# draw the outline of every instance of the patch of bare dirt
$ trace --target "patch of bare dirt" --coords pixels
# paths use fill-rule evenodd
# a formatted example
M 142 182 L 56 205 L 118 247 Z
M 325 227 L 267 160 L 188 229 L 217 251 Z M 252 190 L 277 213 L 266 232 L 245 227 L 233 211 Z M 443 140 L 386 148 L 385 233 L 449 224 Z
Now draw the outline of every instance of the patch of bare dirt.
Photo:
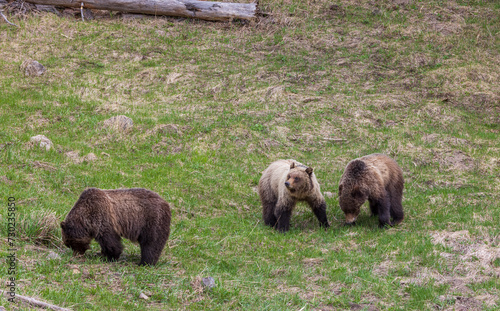
M 42 112 L 41 111 L 37 111 L 35 114 L 29 117 L 28 116 L 27 122 L 28 126 L 32 129 L 36 129 L 36 128 L 45 126 L 49 124 L 50 122 L 50 120 L 42 116 Z
M 465 139 L 463 139 L 455 137 L 449 137 L 442 134 L 433 133 L 433 134 L 424 135 L 421 139 L 425 142 L 436 142 L 438 143 L 440 147 L 453 146 L 470 146 L 471 142 Z
M 475 161 L 469 156 L 463 152 L 458 150 L 450 150 L 448 151 L 443 151 L 436 154 L 437 159 L 442 167 L 449 169 L 447 170 L 460 171 L 467 171 L 472 170 L 475 166 Z
M 362 311 L 360 310 L 367 311 L 377 311 L 378 309 L 374 306 L 370 304 L 365 304 L 349 303 L 350 309 L 350 310 L 355 311 Z
M 444 310 L 477 310 L 482 308 L 483 304 L 490 307 L 495 306 L 499 298 L 498 291 L 486 292 L 476 291 L 472 289 L 470 285 L 486 282 L 493 278 L 497 280 L 500 276 L 500 268 L 494 265 L 494 261 L 500 257 L 500 249 L 498 246 L 500 242 L 500 236 L 493 237 L 485 236 L 481 238 L 476 238 L 471 236 L 468 230 L 451 232 L 447 231 L 435 231 L 431 233 L 432 243 L 436 245 L 440 245 L 451 248 L 451 252 L 440 252 L 439 254 L 445 261 L 449 268 L 450 272 L 443 274 L 434 269 L 428 268 L 420 268 L 413 272 L 411 277 L 404 277 L 399 279 L 400 284 L 404 286 L 410 284 L 422 285 L 432 282 L 437 285 L 445 284 L 449 286 L 449 295 L 440 296 L 439 299 L 447 304 Z
M 399 266 L 390 260 L 386 260 L 377 265 L 374 266 L 372 270 L 372 273 L 379 276 L 386 276 L 389 274 L 390 270 L 393 270 L 397 268 Z
M 152 151 L 156 154 L 177 154 L 186 150 L 190 150 L 190 147 L 171 140 L 171 139 L 164 137 L 161 141 L 156 144 L 152 146 Z
M 164 135 L 173 135 L 171 134 L 181 135 L 183 134 L 182 130 L 179 125 L 175 124 L 159 124 L 154 127 L 154 128 L 147 131 L 146 134 L 148 136 L 153 135 L 158 133 Z
M 447 247 L 451 247 L 456 254 L 457 252 L 459 261 L 455 269 L 457 272 L 461 272 L 470 277 L 477 276 L 481 278 L 483 275 L 500 277 L 500 268 L 493 265 L 493 262 L 500 257 L 499 237 L 476 240 L 472 238 L 467 230 L 452 232 L 443 231 L 441 232 L 433 232 L 431 235 L 434 244 L 440 244 Z

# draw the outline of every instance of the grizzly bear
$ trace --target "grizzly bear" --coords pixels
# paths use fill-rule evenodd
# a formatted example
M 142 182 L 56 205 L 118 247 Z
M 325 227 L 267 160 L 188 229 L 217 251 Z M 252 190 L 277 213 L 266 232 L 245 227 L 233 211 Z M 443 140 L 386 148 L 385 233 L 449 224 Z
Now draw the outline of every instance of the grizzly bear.
M 368 199 L 371 212 L 373 216 L 379 215 L 379 227 L 391 226 L 400 223 L 404 217 L 402 203 L 402 199 L 404 183 L 402 170 L 394 160 L 387 156 L 382 154 L 372 154 L 351 161 L 348 164 L 339 182 L 339 204 L 346 217 L 346 224 L 350 225 L 354 225 L 360 210 L 361 205 Z
M 88 188 L 82 192 L 78 200 L 68 214 L 66 218 L 61 224 L 63 241 L 65 245 L 73 250 L 75 254 L 83 255 L 89 247 L 91 240 L 95 238 L 100 245 L 102 255 L 111 261 L 117 260 L 121 255 L 123 248 L 121 241 L 121 236 L 134 242 L 138 242 L 141 249 L 141 259 L 139 265 L 153 265 L 157 263 L 170 233 L 171 212 L 169 204 L 156 193 L 147 189 L 137 188 L 127 189 L 105 190 L 94 188 Z
M 306 201 L 318 219 L 322 227 L 329 227 L 326 212 L 326 202 L 320 190 L 320 187 L 311 167 L 308 167 L 294 160 L 278 160 L 270 165 L 263 173 L 258 186 L 258 190 L 263 209 L 263 219 L 265 224 L 275 228 L 281 232 L 285 232 L 289 230 L 292 211 L 298 201 Z

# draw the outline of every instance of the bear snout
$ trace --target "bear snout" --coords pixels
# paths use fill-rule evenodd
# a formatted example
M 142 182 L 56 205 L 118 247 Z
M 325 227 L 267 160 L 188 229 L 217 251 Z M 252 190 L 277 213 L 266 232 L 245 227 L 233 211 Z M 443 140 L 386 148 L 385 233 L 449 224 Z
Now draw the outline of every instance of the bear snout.
M 285 185 L 288 189 L 290 187 L 290 183 L 287 181 L 286 180 Z
M 348 213 L 344 216 L 346 216 L 345 221 L 346 219 L 345 224 L 348 225 L 354 225 L 357 219 L 357 214 Z

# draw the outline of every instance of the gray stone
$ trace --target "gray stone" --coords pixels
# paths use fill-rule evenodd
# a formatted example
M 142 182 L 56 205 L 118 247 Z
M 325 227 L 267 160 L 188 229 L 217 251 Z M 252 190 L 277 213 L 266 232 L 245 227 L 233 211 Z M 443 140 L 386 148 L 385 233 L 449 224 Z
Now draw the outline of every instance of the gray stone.
M 36 144 L 40 144 L 38 145 L 42 148 L 45 148 L 47 151 L 50 150 L 53 145 L 53 144 L 46 136 L 42 135 L 38 135 L 30 138 L 30 141 L 34 142 Z
M 40 76 L 45 73 L 46 69 L 44 66 L 37 61 L 33 60 L 26 60 L 21 66 L 22 70 L 23 69 L 26 76 L 30 76 L 35 77 Z
M 202 284 L 204 288 L 209 290 L 215 287 L 216 286 L 215 281 L 213 277 L 204 277 L 206 278 L 202 278 Z

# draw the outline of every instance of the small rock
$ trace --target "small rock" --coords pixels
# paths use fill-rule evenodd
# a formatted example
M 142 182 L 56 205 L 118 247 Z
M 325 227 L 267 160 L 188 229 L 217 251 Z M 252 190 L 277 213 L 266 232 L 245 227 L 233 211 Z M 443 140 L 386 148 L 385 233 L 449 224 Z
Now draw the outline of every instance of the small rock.
M 72 268 L 72 273 L 75 274 L 80 274 L 81 272 L 79 269 L 75 268 L 73 270 Z
M 97 160 L 98 159 L 96 155 L 94 153 L 90 153 L 86 155 L 83 159 L 84 161 L 88 162 L 92 162 Z
M 83 13 L 85 21 L 86 20 L 94 20 L 94 16 L 92 11 L 93 10 L 89 9 L 84 8 Z
M 59 255 L 56 253 L 52 251 L 51 250 L 47 256 L 48 259 L 58 260 L 61 259 L 60 255 Z
M 6 309 L 2 306 L 0 306 L 0 311 L 6 311 Z M 1 9 L 1 5 L 0 7 Z
M 143 293 L 140 293 L 139 298 L 142 299 L 146 300 L 150 298 L 149 297 Z
M 53 145 L 53 144 L 46 136 L 42 135 L 38 135 L 30 138 L 30 141 L 32 141 L 36 143 L 34 144 L 38 143 L 41 148 L 45 148 L 47 151 L 50 150 Z
M 204 288 L 209 290 L 215 287 L 216 286 L 215 281 L 213 278 L 214 277 L 204 277 L 206 278 L 202 278 L 202 285 Z
M 126 131 L 131 128 L 132 128 L 133 124 L 133 120 L 130 118 L 123 115 L 118 115 L 106 120 L 103 122 L 103 126 L 107 128 L 112 128 L 117 129 L 122 131 Z
M 44 72 L 45 74 L 46 69 L 44 66 L 37 61 L 33 60 L 26 60 L 21 66 L 22 70 L 23 69 L 26 76 L 41 76 Z
M 324 192 L 324 196 L 326 196 L 327 198 L 331 198 L 335 195 L 331 192 Z

